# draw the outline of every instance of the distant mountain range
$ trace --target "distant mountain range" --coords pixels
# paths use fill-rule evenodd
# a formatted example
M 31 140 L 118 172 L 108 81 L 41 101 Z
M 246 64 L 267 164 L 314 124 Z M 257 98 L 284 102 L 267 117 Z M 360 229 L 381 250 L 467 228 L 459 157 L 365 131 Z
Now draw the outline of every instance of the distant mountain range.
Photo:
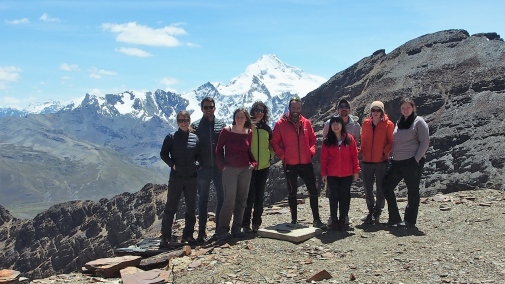
M 276 55 L 264 55 L 256 62 L 246 68 L 245 72 L 234 78 L 227 84 L 207 82 L 195 90 L 185 94 L 178 94 L 161 90 L 149 92 L 126 91 L 122 93 L 97 96 L 87 94 L 67 105 L 54 101 L 33 105 L 21 110 L 13 108 L 0 108 L 0 149 L 1 153 L 0 164 L 1 177 L 0 202 L 15 214 L 18 207 L 20 215 L 34 216 L 22 208 L 28 204 L 38 203 L 42 207 L 59 202 L 76 199 L 87 199 L 96 200 L 102 197 L 108 197 L 125 191 L 134 192 L 147 183 L 167 183 L 169 168 L 159 159 L 159 152 L 165 135 L 176 128 L 175 118 L 178 111 L 188 109 L 194 121 L 201 117 L 200 100 L 207 96 L 213 97 L 217 103 L 216 115 L 231 124 L 233 111 L 240 106 L 248 108 L 257 100 L 262 100 L 270 107 L 272 124 L 286 111 L 289 98 L 294 96 L 302 97 L 325 82 L 324 78 L 306 73 L 298 68 L 285 64 Z M 39 211 L 30 206 L 33 211 Z

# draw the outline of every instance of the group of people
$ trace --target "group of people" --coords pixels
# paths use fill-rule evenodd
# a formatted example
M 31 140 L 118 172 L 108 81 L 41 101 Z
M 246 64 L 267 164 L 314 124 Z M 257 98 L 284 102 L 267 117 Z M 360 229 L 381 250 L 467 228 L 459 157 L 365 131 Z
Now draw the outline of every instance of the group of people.
M 215 237 L 222 240 L 234 237 L 243 237 L 245 233 L 257 231 L 261 227 L 265 188 L 269 173 L 270 163 L 275 153 L 282 161 L 288 192 L 288 200 L 292 224 L 298 224 L 297 205 L 297 177 L 303 180 L 307 188 L 314 227 L 326 229 L 326 225 L 320 220 L 318 199 L 319 195 L 312 159 L 316 154 L 316 136 L 310 120 L 302 115 L 302 101 L 295 97 L 289 101 L 288 112 L 279 119 L 272 130 L 268 124 L 270 110 L 261 100 L 254 103 L 249 111 L 241 107 L 234 111 L 232 125 L 227 126 L 224 121 L 214 116 L 216 105 L 213 98 L 207 97 L 201 101 L 202 118 L 192 123 L 188 111 L 180 111 L 177 115 L 178 130 L 166 136 L 160 154 L 161 158 L 171 169 L 166 203 L 161 228 L 161 246 L 167 246 L 172 239 L 172 225 L 182 193 L 186 203 L 185 224 L 181 241 L 191 243 L 203 242 L 207 239 L 206 230 L 210 186 L 213 182 L 217 199 Z M 417 115 L 414 100 L 406 98 L 400 102 L 401 116 L 396 125 L 387 117 L 382 101 L 371 102 L 369 115 L 364 119 L 362 129 L 356 117 L 350 114 L 351 110 L 349 102 L 343 98 L 337 105 L 337 113 L 324 124 L 320 161 L 322 181 L 326 184 L 330 207 L 330 229 L 345 229 L 349 223 L 350 192 L 352 183 L 362 175 L 368 213 L 364 220 L 366 224 L 378 223 L 384 204 L 388 203 L 389 220 L 387 225 L 411 227 L 415 226 L 420 199 L 419 190 L 422 169 L 429 144 L 429 129 L 423 118 Z M 408 203 L 402 221 L 396 201 L 394 189 L 403 178 L 408 189 Z M 196 206 L 198 211 L 198 238 L 193 238 L 196 221 Z M 373 190 L 375 182 L 376 198 Z

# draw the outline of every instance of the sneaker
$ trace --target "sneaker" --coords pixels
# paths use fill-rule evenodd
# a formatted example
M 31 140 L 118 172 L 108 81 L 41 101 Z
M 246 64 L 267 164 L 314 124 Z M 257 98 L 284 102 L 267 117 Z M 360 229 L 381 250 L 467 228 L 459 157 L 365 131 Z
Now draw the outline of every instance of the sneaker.
M 257 232 L 258 232 L 260 225 L 254 224 L 253 224 L 252 228 L 252 232 L 256 233 Z
M 251 229 L 249 225 L 245 226 L 243 226 L 242 229 L 244 233 L 250 233 L 251 231 Z
M 195 240 L 193 236 L 183 236 L 181 239 L 181 243 L 195 244 L 197 241 Z
M 315 219 L 313 222 L 313 227 L 323 229 L 323 230 L 327 229 L 327 226 L 323 223 L 322 223 L 320 219 Z

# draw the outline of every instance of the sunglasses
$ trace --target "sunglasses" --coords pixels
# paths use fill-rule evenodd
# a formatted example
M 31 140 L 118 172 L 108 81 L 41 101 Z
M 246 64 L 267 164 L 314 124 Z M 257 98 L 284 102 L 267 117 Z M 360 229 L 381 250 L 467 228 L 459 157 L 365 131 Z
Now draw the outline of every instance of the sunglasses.
M 185 119 L 187 118 L 181 119 L 178 118 L 177 121 L 179 123 L 189 123 L 190 121 L 190 119 Z
M 377 109 L 373 108 L 372 110 L 371 108 L 371 112 L 381 112 L 381 109 Z
M 338 108 L 341 109 L 350 109 L 350 106 L 348 105 L 339 105 Z
M 206 110 L 210 110 L 214 109 L 214 106 L 203 106 L 203 109 Z
M 255 109 L 254 107 L 253 112 L 263 113 L 266 111 L 264 109 L 256 108 Z

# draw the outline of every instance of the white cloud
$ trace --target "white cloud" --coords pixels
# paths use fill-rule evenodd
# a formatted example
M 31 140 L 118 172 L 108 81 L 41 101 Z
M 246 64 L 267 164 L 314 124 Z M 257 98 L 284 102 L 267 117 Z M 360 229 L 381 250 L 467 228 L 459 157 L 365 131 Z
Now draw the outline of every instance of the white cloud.
M 45 13 L 41 15 L 39 19 L 45 22 L 59 22 L 60 20 L 61 19 L 49 17 L 47 13 Z
M 23 19 L 19 19 L 8 21 L 10 20 L 6 20 L 4 21 L 8 24 L 18 25 L 16 24 L 26 24 L 30 23 L 28 18 L 21 18 Z
M 0 89 L 4 89 L 7 88 L 7 84 L 12 82 L 16 82 L 19 78 L 20 76 L 19 74 L 22 70 L 19 68 L 12 66 L 2 66 L 4 67 L 0 67 Z
M 80 71 L 80 69 L 78 65 L 76 64 L 70 64 L 64 63 L 60 65 L 60 69 L 66 71 Z
M 200 48 L 201 46 L 200 45 L 188 42 L 185 44 L 189 47 L 194 48 Z
M 95 79 L 99 79 L 103 76 L 102 75 L 110 76 L 117 75 L 117 73 L 116 72 L 100 69 L 94 67 L 89 69 L 88 70 L 90 79 L 91 78 Z
M 177 91 L 176 89 L 171 87 L 171 85 L 175 85 L 175 84 L 179 83 L 177 79 L 169 77 L 165 77 L 167 78 L 163 78 L 158 82 L 161 84 L 166 85 L 165 90 L 168 91 L 175 93 L 177 93 Z
M 149 53 L 138 48 L 128 48 L 122 47 L 120 48 L 116 48 L 115 51 L 118 52 L 123 53 L 130 56 L 145 57 L 150 57 L 153 55 Z
M 102 24 L 102 29 L 109 31 L 117 35 L 115 41 L 133 44 L 153 46 L 176 47 L 182 44 L 179 41 L 175 36 L 183 35 L 187 34 L 185 30 L 174 25 L 166 26 L 162 28 L 155 29 L 147 26 L 139 25 L 135 22 L 130 22 L 123 24 L 114 24 L 108 23 Z

